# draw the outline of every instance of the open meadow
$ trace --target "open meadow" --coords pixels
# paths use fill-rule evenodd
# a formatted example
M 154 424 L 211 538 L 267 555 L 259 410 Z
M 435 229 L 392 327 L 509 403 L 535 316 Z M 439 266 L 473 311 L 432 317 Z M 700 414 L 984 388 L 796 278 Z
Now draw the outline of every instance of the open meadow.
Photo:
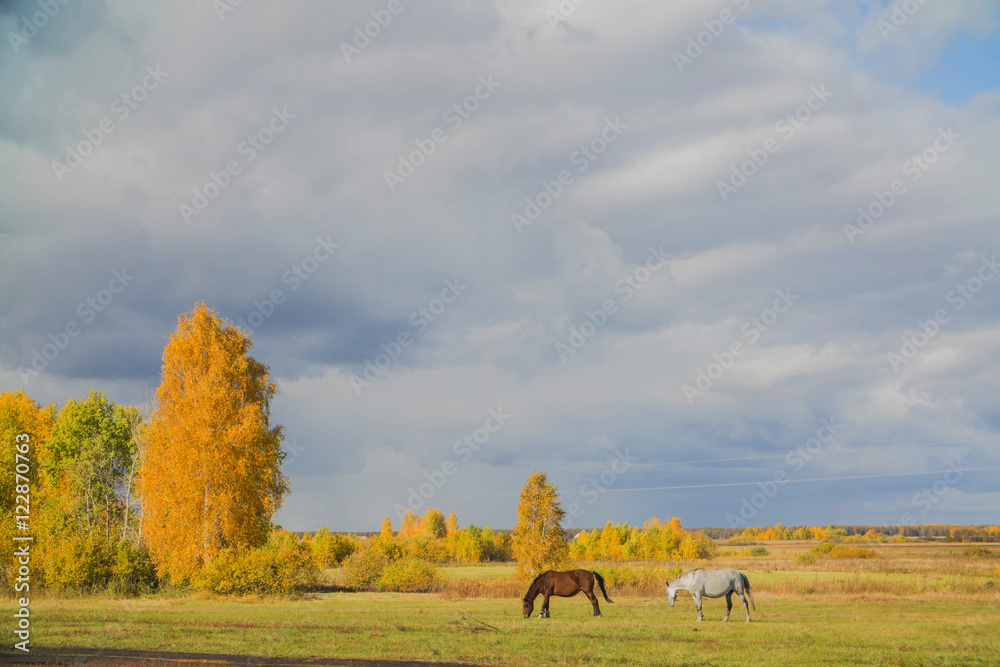
M 643 576 L 650 564 L 580 563 L 606 573 L 612 605 L 601 600 L 602 617 L 594 618 L 584 597 L 551 599 L 551 619 L 522 619 L 520 599 L 527 584 L 512 580 L 513 566 L 503 565 L 445 567 L 439 591 L 427 593 L 348 592 L 337 590 L 337 570 L 327 570 L 325 590 L 296 599 L 225 599 L 165 592 L 138 599 L 117 599 L 41 597 L 32 601 L 33 650 L 63 648 L 134 649 L 265 657 L 438 661 L 494 665 L 833 664 L 909 665 L 930 664 L 996 664 L 1000 651 L 1000 547 L 985 544 L 991 554 L 968 555 L 969 544 L 913 543 L 863 545 L 877 554 L 868 558 L 804 558 L 815 542 L 759 542 L 768 555 L 747 556 L 743 545 L 703 566 L 734 567 L 748 574 L 758 606 L 749 625 L 736 598 L 730 623 L 720 622 L 725 612 L 725 599 L 704 601 L 705 622 L 697 623 L 691 597 L 682 592 L 674 609 L 667 605 L 662 583 Z M 5 617 L 14 606 L 10 600 L 3 603 Z M 671 569 L 675 563 L 659 563 L 660 568 Z

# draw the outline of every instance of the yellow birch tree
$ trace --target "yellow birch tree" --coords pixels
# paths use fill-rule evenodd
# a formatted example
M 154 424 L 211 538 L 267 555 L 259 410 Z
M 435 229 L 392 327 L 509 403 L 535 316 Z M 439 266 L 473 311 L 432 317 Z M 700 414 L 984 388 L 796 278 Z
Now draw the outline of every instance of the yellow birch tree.
M 559 500 L 556 487 L 549 482 L 545 473 L 537 471 L 530 476 L 521 492 L 517 512 L 517 521 L 512 534 L 513 558 L 518 561 L 517 578 L 530 578 L 546 570 L 563 566 L 569 561 L 568 546 L 561 524 L 565 516 Z
M 283 427 L 270 425 L 270 403 L 278 388 L 269 378 L 269 368 L 247 355 L 252 343 L 248 336 L 201 303 L 192 311 L 179 317 L 178 325 L 164 349 L 161 383 L 157 393 L 159 407 L 148 427 L 141 482 L 143 503 L 143 533 L 160 573 L 182 581 L 191 577 L 223 548 L 241 548 L 264 545 L 271 529 L 271 519 L 288 490 L 288 479 L 281 473 Z

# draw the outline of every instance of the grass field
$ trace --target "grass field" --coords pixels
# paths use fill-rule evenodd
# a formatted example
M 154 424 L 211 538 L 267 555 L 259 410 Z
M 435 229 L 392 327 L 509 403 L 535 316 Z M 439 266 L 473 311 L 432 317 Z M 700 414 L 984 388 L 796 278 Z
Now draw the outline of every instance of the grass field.
M 321 593 L 299 600 L 235 600 L 158 596 L 135 600 L 41 598 L 32 601 L 33 646 L 123 648 L 265 656 L 404 659 L 514 665 L 813 664 L 917 665 L 922 664 L 1000 664 L 1000 578 L 994 574 L 999 559 L 965 558 L 962 545 L 877 545 L 881 558 L 839 561 L 822 559 L 806 566 L 793 558 L 810 545 L 768 543 L 769 556 L 758 558 L 734 557 L 716 559 L 709 567 L 735 566 L 747 573 L 756 593 L 757 609 L 748 625 L 737 600 L 730 623 L 720 623 L 725 611 L 725 599 L 704 601 L 706 622 L 696 623 L 693 601 L 684 593 L 671 610 L 662 592 L 633 596 L 624 590 L 608 590 L 615 604 L 602 603 L 603 618 L 594 618 L 584 597 L 551 600 L 552 618 L 522 620 L 519 596 L 524 585 L 507 580 L 514 568 L 505 565 L 444 568 L 447 579 L 443 592 L 422 594 L 374 593 Z M 491 580 L 509 595 L 499 598 L 461 598 L 447 588 L 479 579 Z M 10 619 L 11 601 L 3 602 L 3 615 Z

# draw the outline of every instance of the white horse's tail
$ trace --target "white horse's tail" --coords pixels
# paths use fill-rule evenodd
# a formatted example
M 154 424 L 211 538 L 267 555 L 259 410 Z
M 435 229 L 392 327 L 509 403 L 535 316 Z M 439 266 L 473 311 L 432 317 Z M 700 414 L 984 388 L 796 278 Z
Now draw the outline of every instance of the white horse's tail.
M 743 581 L 743 585 L 749 599 L 754 610 L 756 610 L 754 595 L 748 579 L 744 573 L 739 573 Z

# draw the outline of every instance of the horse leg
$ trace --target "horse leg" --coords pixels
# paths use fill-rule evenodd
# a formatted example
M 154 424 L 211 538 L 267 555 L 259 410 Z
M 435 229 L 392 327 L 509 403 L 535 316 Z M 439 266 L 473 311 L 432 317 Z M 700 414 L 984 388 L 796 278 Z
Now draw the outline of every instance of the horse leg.
M 730 615 L 732 607 L 732 590 L 726 594 L 727 610 L 726 614 L 722 622 L 728 622 Z
M 699 622 L 703 621 L 702 604 L 702 597 L 699 595 L 695 595 L 694 598 L 697 610 L 697 621 Z
M 584 592 L 587 596 L 590 601 L 591 601 L 595 617 L 601 616 L 598 599 L 595 593 L 591 590 L 584 590 Z
M 549 607 L 549 602 L 550 594 L 545 594 L 545 595 L 540 615 L 539 618 L 550 618 Z
M 738 594 L 745 608 L 747 615 L 746 622 L 751 622 L 750 612 L 748 603 L 744 593 L 741 590 Z

